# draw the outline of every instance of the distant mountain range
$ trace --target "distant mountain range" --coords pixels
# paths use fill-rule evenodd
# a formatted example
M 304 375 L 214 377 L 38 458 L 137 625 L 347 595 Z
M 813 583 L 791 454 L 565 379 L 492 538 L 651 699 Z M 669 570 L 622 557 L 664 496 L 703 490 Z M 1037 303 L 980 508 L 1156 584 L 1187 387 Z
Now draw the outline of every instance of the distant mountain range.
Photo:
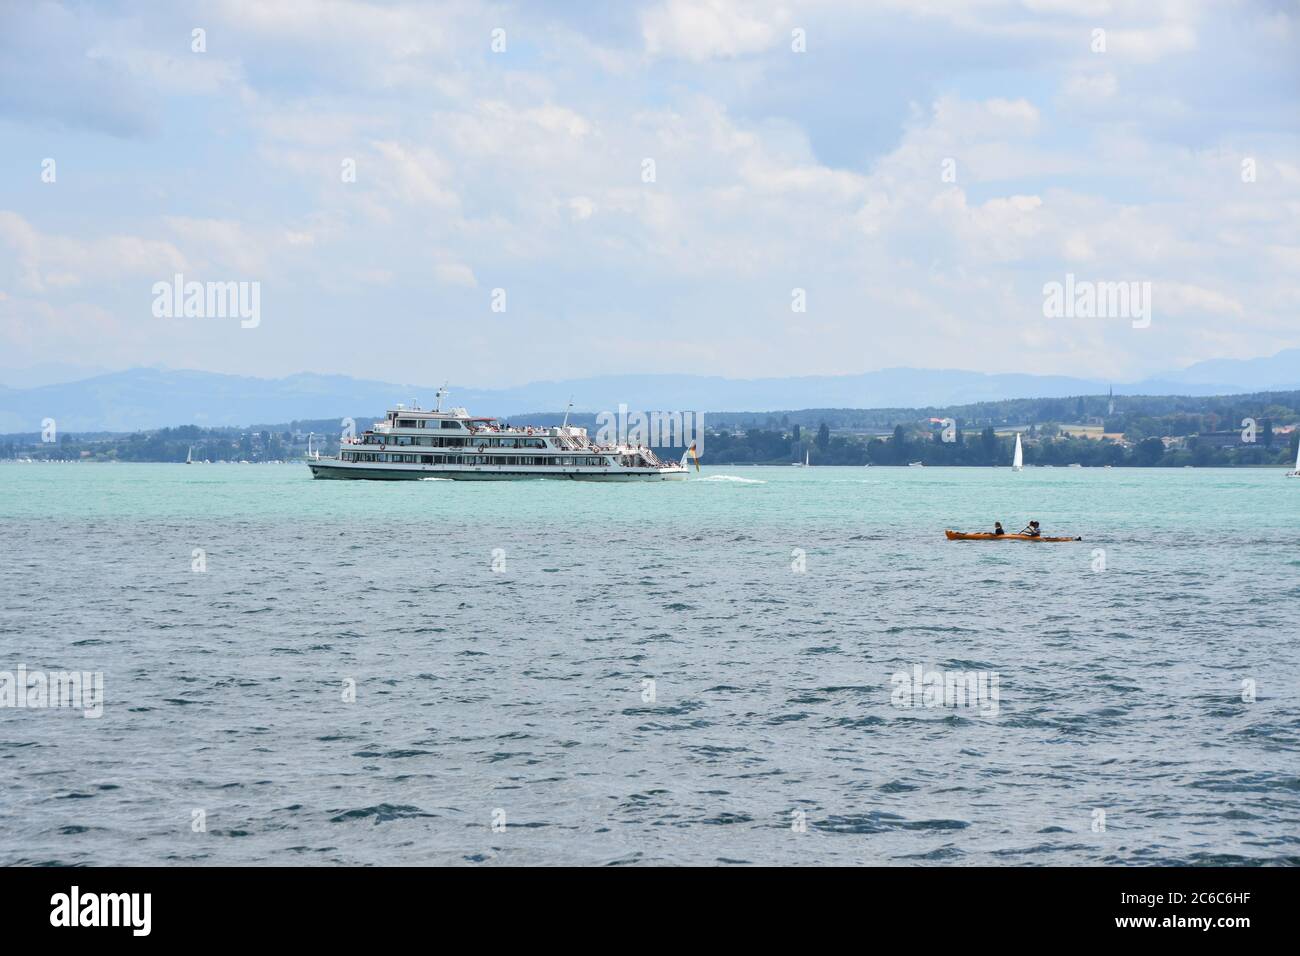
M 1270 357 L 1246 360 L 1211 360 L 1136 383 L 1114 383 L 1092 379 L 1022 374 L 987 374 L 973 371 L 894 368 L 855 375 L 752 379 L 683 375 L 618 375 L 530 384 L 506 389 L 480 389 L 452 385 L 447 405 L 465 406 L 475 414 L 513 417 L 562 410 L 572 396 L 577 411 L 615 410 L 621 402 L 632 409 L 722 412 L 757 412 L 811 408 L 902 408 L 955 405 L 990 400 L 1103 394 L 1113 385 L 1117 394 L 1205 395 L 1300 389 L 1300 349 L 1288 349 Z M 44 418 L 53 418 L 64 431 L 128 431 L 178 425 L 231 426 L 355 415 L 359 408 L 378 414 L 395 403 L 417 400 L 426 407 L 433 406 L 435 387 L 356 379 L 340 375 L 298 374 L 275 380 L 196 371 L 140 368 L 29 388 L 0 387 L 0 433 L 37 432 Z

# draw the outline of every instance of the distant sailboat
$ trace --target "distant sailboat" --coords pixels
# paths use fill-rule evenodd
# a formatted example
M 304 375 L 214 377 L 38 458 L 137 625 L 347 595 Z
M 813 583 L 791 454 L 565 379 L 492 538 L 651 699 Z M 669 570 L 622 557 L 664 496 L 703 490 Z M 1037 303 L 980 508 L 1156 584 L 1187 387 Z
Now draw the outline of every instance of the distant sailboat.
M 791 463 L 793 467 L 810 467 L 810 450 L 806 450 L 805 455 L 805 462 L 801 463 L 796 461 Z
M 1023 452 L 1020 433 L 1016 432 L 1016 443 L 1013 462 L 1013 470 L 1020 471 L 1023 469 Z
M 1300 445 L 1298 445 L 1296 462 L 1294 470 L 1287 473 L 1287 477 L 1300 478 Z
M 188 465 L 193 463 L 192 458 L 192 447 L 191 445 L 187 451 L 187 457 L 185 463 Z

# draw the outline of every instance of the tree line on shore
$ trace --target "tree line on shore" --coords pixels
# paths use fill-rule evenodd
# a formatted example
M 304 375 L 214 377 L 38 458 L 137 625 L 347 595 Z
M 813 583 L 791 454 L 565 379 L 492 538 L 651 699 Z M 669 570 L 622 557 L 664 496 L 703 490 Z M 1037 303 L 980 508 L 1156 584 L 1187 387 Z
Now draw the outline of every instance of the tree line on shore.
M 1088 396 L 1072 399 L 1020 399 L 948 408 L 889 410 L 808 410 L 784 413 L 724 413 L 706 416 L 705 463 L 788 464 L 809 457 L 813 465 L 905 465 L 918 461 L 928 465 L 1010 465 L 1014 446 L 1012 430 L 1023 431 L 1025 465 L 1175 467 L 1267 466 L 1294 463 L 1299 430 L 1279 431 L 1300 422 L 1300 391 L 1230 396 Z M 238 428 L 207 428 L 191 425 L 125 434 L 60 434 L 50 443 L 37 434 L 0 436 L 0 457 L 96 461 L 181 462 L 191 451 L 196 461 L 265 461 L 302 459 L 308 433 L 315 433 L 314 448 L 328 455 L 338 450 L 340 418 Z M 594 429 L 595 416 L 574 414 L 570 422 Z M 1119 439 L 1080 436 L 1084 428 Z M 352 420 L 368 423 L 376 418 L 360 414 Z M 539 425 L 544 416 L 519 416 Z
M 805 452 L 812 465 L 885 466 L 920 462 L 925 465 L 1008 466 L 1012 461 L 1015 437 L 997 434 L 991 425 L 973 433 L 955 429 L 951 441 L 945 441 L 942 429 L 929 435 L 910 433 L 899 424 L 891 437 L 867 437 L 831 434 L 825 426 L 811 435 L 797 428 L 789 432 L 750 429 L 739 435 L 733 432 L 711 432 L 706 435 L 704 462 L 718 464 L 785 464 L 805 461 Z M 1284 437 L 1277 436 L 1267 444 L 1259 439 L 1230 446 L 1213 445 L 1194 436 L 1168 447 L 1161 437 L 1151 436 L 1132 443 L 1074 436 L 1027 434 L 1023 442 L 1024 462 L 1027 466 L 1146 467 L 1216 467 L 1284 465 L 1295 461 L 1297 432 Z

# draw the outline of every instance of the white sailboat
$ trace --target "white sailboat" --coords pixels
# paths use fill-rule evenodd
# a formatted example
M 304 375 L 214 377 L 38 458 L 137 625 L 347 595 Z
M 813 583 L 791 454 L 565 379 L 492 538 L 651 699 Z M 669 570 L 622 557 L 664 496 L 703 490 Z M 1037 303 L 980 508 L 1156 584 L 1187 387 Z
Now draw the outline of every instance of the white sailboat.
M 796 461 L 791 463 L 793 467 L 810 467 L 810 450 L 806 450 L 805 455 L 805 462 L 801 463 Z
M 1300 478 L 1300 445 L 1297 448 L 1297 455 L 1295 467 L 1293 470 L 1287 473 L 1287 477 Z
M 1023 468 L 1023 452 L 1020 433 L 1016 432 L 1016 443 L 1012 468 L 1015 471 L 1021 471 Z
M 187 457 L 185 463 L 188 465 L 193 463 L 192 458 L 192 446 L 190 446 L 187 451 Z

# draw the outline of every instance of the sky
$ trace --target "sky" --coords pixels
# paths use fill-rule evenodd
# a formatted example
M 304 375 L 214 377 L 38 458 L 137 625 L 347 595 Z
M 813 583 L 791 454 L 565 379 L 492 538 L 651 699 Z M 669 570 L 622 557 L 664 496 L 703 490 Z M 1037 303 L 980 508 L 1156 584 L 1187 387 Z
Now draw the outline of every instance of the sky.
M 896 366 L 1039 372 L 1126 381 L 1211 358 L 1249 358 L 1300 345 L 1300 8 L 1296 3 L 1177 0 L 971 0 L 427 3 L 308 0 L 109 3 L 17 2 L 0 5 L 0 369 L 173 367 L 272 377 L 308 371 L 423 384 L 452 380 L 485 388 L 604 374 L 658 372 L 746 377 L 853 373 Z M 1149 322 L 1122 315 L 1045 315 L 1045 285 L 1078 282 L 1150 284 Z M 228 316 L 158 315 L 156 283 L 256 283 L 257 323 Z

